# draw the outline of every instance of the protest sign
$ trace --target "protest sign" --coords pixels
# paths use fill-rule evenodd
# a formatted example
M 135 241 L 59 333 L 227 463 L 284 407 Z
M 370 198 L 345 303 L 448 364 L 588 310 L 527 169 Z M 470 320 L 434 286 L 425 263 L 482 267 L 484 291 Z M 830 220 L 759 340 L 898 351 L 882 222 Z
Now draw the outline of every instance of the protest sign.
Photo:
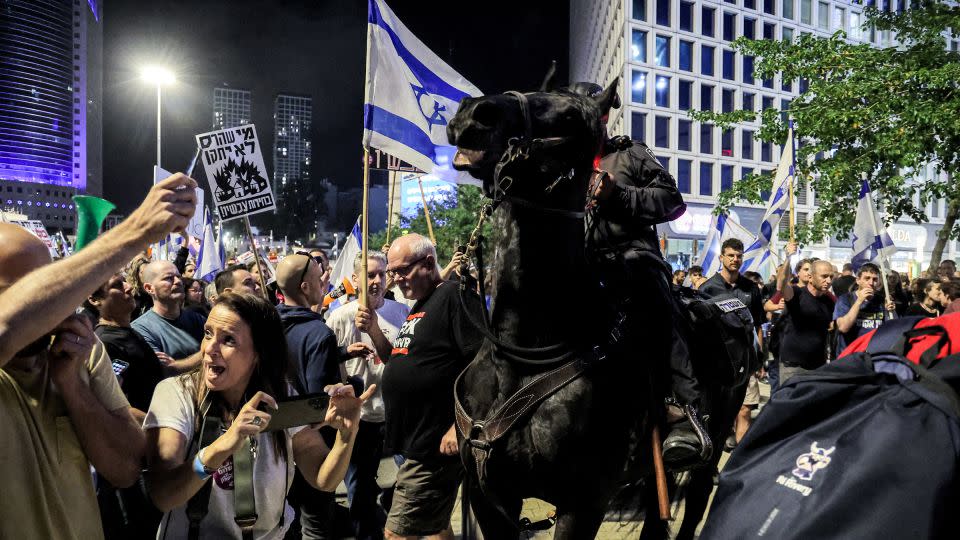
M 229 128 L 201 134 L 196 136 L 204 168 L 210 185 L 217 211 L 222 220 L 229 220 L 275 209 L 275 200 L 263 159 L 261 147 L 253 124 L 234 128 Z
M 61 256 L 53 240 L 48 234 L 42 222 L 37 220 L 20 220 L 10 222 L 22 227 L 36 236 L 44 242 L 50 253 L 51 257 L 57 258 Z

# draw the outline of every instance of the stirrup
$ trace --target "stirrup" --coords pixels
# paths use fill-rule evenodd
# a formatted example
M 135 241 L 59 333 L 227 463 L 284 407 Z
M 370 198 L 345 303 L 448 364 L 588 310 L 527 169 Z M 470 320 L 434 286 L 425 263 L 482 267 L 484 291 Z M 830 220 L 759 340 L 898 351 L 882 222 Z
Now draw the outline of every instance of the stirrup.
M 702 466 L 708 462 L 713 453 L 713 445 L 706 429 L 700 419 L 696 407 L 690 404 L 685 404 L 681 408 L 685 417 L 683 421 L 673 425 L 663 444 L 663 455 L 665 463 L 671 470 L 682 471 Z

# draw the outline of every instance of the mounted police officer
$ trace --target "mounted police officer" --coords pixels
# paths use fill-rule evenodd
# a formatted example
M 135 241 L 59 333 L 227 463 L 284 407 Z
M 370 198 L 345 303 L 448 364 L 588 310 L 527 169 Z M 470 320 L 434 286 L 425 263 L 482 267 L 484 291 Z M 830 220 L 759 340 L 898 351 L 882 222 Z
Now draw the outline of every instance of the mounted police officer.
M 686 206 L 674 180 L 644 143 L 620 136 L 607 140 L 595 164 L 594 176 L 591 180 L 586 228 L 587 252 L 595 264 L 602 282 L 624 317 L 623 330 L 629 341 L 626 345 L 643 357 L 650 355 L 655 391 L 668 396 L 668 415 L 673 410 L 675 422 L 663 445 L 665 463 L 677 470 L 705 462 L 713 448 L 698 415 L 700 393 L 685 340 L 679 325 L 682 317 L 671 290 L 671 269 L 663 259 L 656 234 L 656 224 L 672 221 L 685 213 Z M 581 95 L 595 96 L 604 90 L 598 84 L 580 82 L 567 89 Z M 614 108 L 621 106 L 617 98 Z

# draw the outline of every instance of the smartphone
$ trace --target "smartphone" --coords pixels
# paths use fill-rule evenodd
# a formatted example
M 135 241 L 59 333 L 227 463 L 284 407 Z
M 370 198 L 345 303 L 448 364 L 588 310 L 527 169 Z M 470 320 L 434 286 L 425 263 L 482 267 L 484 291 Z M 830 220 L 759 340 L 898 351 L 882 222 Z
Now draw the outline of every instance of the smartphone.
M 330 399 L 329 395 L 325 393 L 318 393 L 301 396 L 295 396 L 277 400 L 278 409 L 274 409 L 264 403 L 260 404 L 260 410 L 271 414 L 271 419 L 265 431 L 269 432 L 322 422 L 325 418 Z
M 115 374 L 119 379 L 128 368 L 130 364 L 128 362 L 118 359 L 114 359 L 112 362 L 112 366 Z

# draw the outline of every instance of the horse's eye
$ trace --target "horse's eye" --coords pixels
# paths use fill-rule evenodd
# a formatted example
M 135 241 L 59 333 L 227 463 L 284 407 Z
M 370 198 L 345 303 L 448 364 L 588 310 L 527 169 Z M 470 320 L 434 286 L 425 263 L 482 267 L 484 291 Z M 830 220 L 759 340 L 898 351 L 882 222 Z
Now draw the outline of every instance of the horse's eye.
M 492 127 L 497 125 L 500 115 L 499 107 L 494 103 L 490 101 L 480 101 L 475 108 L 473 114 L 474 121 L 486 127 Z

